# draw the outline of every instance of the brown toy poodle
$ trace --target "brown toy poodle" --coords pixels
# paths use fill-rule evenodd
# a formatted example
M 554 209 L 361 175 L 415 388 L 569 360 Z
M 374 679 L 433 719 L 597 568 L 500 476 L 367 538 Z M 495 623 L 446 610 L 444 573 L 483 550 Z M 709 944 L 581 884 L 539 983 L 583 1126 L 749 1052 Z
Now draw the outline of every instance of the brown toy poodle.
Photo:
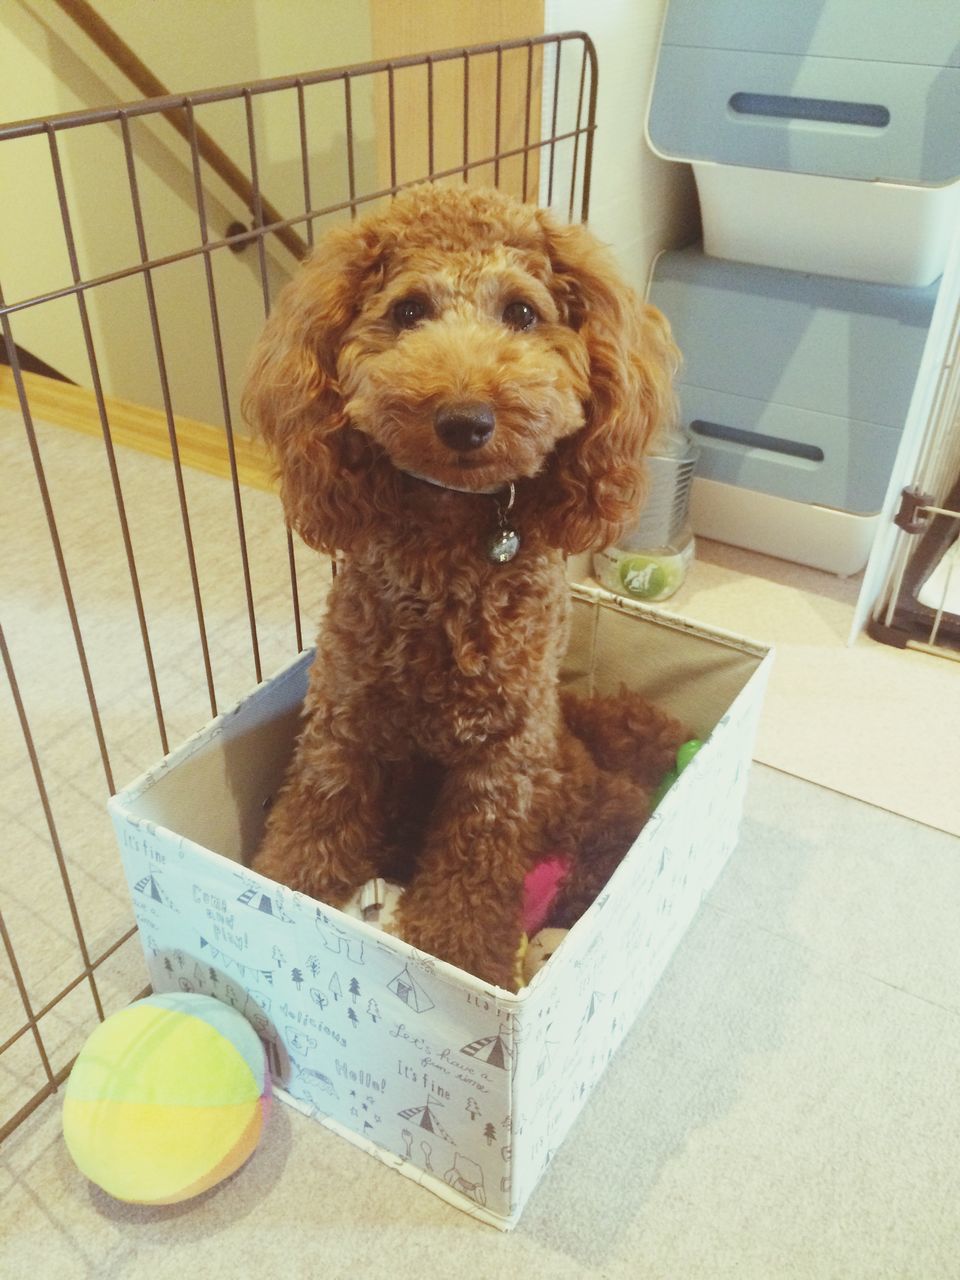
M 670 412 L 676 355 L 665 320 L 619 280 L 606 252 L 581 225 L 558 225 L 543 211 L 490 190 L 420 186 L 400 195 L 384 211 L 331 231 L 278 299 L 255 353 L 244 406 L 278 458 L 287 520 L 312 548 L 345 557 L 334 582 L 311 676 L 303 732 L 253 865 L 261 873 L 329 904 L 341 905 L 365 879 L 379 875 L 404 882 L 399 931 L 408 942 L 500 986 L 512 986 L 525 873 L 541 854 L 565 850 L 574 861 L 551 922 L 570 925 L 606 881 L 649 815 L 649 795 L 671 764 L 684 729 L 633 694 L 583 703 L 558 691 L 558 669 L 567 641 L 568 594 L 563 556 L 613 543 L 639 510 L 644 446 L 656 424 Z

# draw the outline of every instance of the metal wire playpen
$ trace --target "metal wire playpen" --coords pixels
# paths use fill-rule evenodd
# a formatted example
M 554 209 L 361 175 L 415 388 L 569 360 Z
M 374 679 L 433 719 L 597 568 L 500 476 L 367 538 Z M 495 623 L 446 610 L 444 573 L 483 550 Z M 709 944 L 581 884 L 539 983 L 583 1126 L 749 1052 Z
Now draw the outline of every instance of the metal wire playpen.
M 142 992 L 145 974 L 106 809 L 108 796 L 304 645 L 329 568 L 302 553 L 285 530 L 264 457 L 237 420 L 243 361 L 276 291 L 328 224 L 357 214 L 418 180 L 493 184 L 581 219 L 588 213 L 597 85 L 596 51 L 581 32 L 440 51 L 0 126 L 0 152 L 18 199 L 22 239 L 3 244 L 0 300 L 6 367 L 0 366 L 0 417 L 5 472 L 2 657 L 9 690 L 3 701 L 4 769 L 0 800 L 7 836 L 0 864 L 0 1010 L 0 1140 L 61 1085 L 95 1022 Z

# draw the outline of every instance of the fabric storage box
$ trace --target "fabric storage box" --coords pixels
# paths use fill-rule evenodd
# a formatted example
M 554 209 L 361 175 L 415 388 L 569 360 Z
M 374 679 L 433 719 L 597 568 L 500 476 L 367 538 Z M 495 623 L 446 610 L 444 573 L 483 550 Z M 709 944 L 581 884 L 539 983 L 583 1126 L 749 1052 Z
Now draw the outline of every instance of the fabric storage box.
M 960 43 L 955 2 L 944 0 L 909 6 L 900 0 L 824 0 L 815 6 L 770 4 L 768 0 L 671 0 L 665 21 L 648 121 L 651 147 L 665 158 L 692 162 L 700 196 L 706 252 L 719 257 L 878 282 L 920 286 L 931 283 L 942 271 L 960 205 Z
M 668 316 L 685 359 L 678 388 L 683 421 L 701 446 L 693 494 L 694 532 L 843 573 L 857 572 L 865 564 L 900 442 L 936 297 L 936 288 L 906 289 L 765 268 L 711 258 L 695 248 L 662 253 L 653 266 L 648 298 Z M 754 503 L 753 493 L 764 495 L 766 502 Z
M 615 692 L 626 682 L 681 717 L 706 743 L 668 794 L 607 886 L 529 987 L 517 994 L 504 992 L 246 868 L 261 835 L 266 799 L 275 792 L 293 748 L 311 655 L 304 655 L 109 802 L 154 989 L 213 994 L 245 1013 L 264 1039 L 280 1096 L 454 1204 L 498 1227 L 511 1227 L 600 1075 L 647 998 L 736 842 L 754 735 L 770 660 L 766 648 L 588 588 L 574 588 L 573 623 L 565 680 L 577 689 Z

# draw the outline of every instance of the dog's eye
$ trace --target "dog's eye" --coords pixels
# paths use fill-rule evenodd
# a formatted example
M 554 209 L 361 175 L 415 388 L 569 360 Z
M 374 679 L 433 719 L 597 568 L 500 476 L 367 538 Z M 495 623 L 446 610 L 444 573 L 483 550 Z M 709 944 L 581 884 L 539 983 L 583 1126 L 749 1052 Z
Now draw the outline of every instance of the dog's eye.
M 503 313 L 503 321 L 511 327 L 518 330 L 526 330 L 532 328 L 540 318 L 534 307 L 524 300 L 517 300 L 508 304 Z
M 408 297 L 397 302 L 392 309 L 392 317 L 397 327 L 401 329 L 411 329 L 415 327 L 428 315 L 429 309 L 427 302 L 423 299 L 418 297 Z

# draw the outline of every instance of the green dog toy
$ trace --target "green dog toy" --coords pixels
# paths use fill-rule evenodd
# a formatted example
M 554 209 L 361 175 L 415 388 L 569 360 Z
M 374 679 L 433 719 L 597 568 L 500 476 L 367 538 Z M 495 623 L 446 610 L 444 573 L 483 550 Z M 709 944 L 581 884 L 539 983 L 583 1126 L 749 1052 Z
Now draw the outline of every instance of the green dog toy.
M 667 792 L 704 744 L 700 739 L 692 739 L 681 744 L 676 753 L 676 764 L 665 776 L 654 794 L 652 807 L 655 809 L 661 802 Z

